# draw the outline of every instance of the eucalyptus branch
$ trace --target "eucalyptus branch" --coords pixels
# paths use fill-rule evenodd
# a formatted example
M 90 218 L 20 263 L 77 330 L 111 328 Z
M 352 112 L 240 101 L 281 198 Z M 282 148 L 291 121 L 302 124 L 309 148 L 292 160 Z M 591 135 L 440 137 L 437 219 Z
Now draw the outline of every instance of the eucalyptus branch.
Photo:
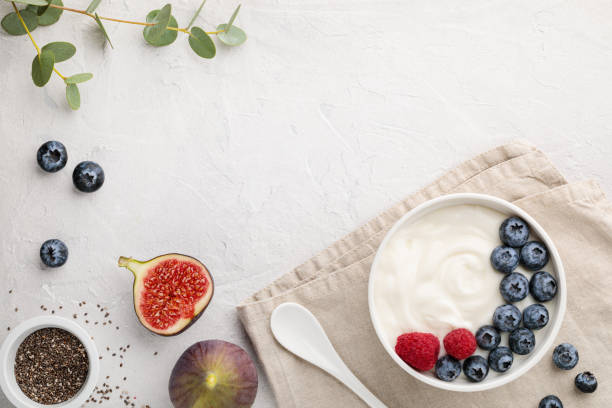
M 192 27 L 207 0 L 203 0 L 188 24 L 185 28 L 179 28 L 177 21 L 171 13 L 171 5 L 167 4 L 159 10 L 153 10 L 146 15 L 146 22 L 136 21 L 100 16 L 95 11 L 102 0 L 92 0 L 86 10 L 82 10 L 64 6 L 62 0 L 5 0 L 12 3 L 14 12 L 7 14 L 1 21 L 2 28 L 11 35 L 28 35 L 37 53 L 32 63 L 32 79 L 36 86 L 43 87 L 48 81 L 54 71 L 66 84 L 66 96 L 69 106 L 76 111 L 80 106 L 80 94 L 77 84 L 90 80 L 94 76 L 90 73 L 81 73 L 66 77 L 59 72 L 55 65 L 72 57 L 76 52 L 76 47 L 69 42 L 51 42 L 40 48 L 30 33 L 39 26 L 55 24 L 65 10 L 93 18 L 112 49 L 113 45 L 103 23 L 105 21 L 143 26 L 143 35 L 146 42 L 153 46 L 159 47 L 169 45 L 175 41 L 179 32 L 187 34 L 190 47 L 200 57 L 210 59 L 216 55 L 216 47 L 210 36 L 215 35 L 224 45 L 233 46 L 242 44 L 247 39 L 245 32 L 233 23 L 240 9 L 240 5 L 236 8 L 227 24 L 219 24 L 214 31 L 205 31 L 199 27 Z M 26 8 L 20 10 L 15 3 L 26 4 Z
M 41 51 L 38 45 L 35 41 L 22 17 L 20 12 L 14 2 L 11 2 L 12 5 L 23 27 L 30 39 L 37 52 L 37 56 L 39 63 L 40 61 Z M 67 78 L 61 74 L 55 67 L 53 67 L 53 71 L 61 78 L 64 80 Z

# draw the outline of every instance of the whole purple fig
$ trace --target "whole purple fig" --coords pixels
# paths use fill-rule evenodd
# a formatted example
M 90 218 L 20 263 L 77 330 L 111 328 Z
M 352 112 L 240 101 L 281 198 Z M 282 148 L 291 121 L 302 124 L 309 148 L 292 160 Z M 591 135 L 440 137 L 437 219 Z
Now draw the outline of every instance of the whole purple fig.
M 180 357 L 174 367 L 169 382 L 169 392 L 174 408 L 246 408 L 251 407 L 257 394 L 258 382 L 257 370 L 250 356 L 240 346 L 221 340 L 207 340 L 196 343 L 188 348 Z

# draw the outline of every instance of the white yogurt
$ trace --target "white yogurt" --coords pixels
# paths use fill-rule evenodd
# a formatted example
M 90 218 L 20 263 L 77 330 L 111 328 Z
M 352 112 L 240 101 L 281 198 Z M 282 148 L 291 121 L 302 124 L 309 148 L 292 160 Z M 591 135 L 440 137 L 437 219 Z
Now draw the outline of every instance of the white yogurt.
M 500 225 L 507 216 L 489 208 L 477 205 L 458 205 L 435 210 L 400 228 L 390 237 L 378 258 L 373 285 L 375 310 L 380 328 L 393 348 L 399 334 L 415 331 L 435 333 L 441 341 L 447 333 L 456 328 L 466 328 L 474 333 L 482 325 L 491 324 L 492 314 L 496 307 L 504 303 L 499 291 L 499 284 L 503 275 L 490 266 L 490 252 L 500 244 L 498 232 Z

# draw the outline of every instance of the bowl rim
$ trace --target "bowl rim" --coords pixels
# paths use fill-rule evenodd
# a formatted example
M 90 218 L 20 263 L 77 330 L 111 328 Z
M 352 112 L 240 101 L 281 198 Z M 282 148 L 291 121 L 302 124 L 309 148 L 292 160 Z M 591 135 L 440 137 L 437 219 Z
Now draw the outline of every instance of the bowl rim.
M 9 401 L 17 408 L 78 408 L 86 401 L 93 392 L 98 380 L 100 367 L 98 351 L 94 342 L 86 330 L 78 324 L 66 318 L 58 316 L 38 316 L 22 322 L 11 331 L 4 341 L 0 350 L 0 387 Z M 14 357 L 13 352 L 26 337 L 37 330 L 50 327 L 63 329 L 77 337 L 84 346 L 88 354 L 89 368 L 87 379 L 79 391 L 70 399 L 58 404 L 46 405 L 35 402 L 26 396 L 21 390 L 17 384 L 14 373 Z
M 565 274 L 561 258 L 556 247 L 550 237 L 537 221 L 521 208 L 501 198 L 489 195 L 476 193 L 455 193 L 441 196 L 427 201 L 413 208 L 396 221 L 386 234 L 376 251 L 370 270 L 368 285 L 368 304 L 371 321 L 379 341 L 390 356 L 403 370 L 417 379 L 434 387 L 450 391 L 467 392 L 482 391 L 495 388 L 507 384 L 523 375 L 538 363 L 549 350 L 558 334 L 562 324 L 566 309 L 567 293 Z M 506 208 L 510 214 L 520 217 L 528 223 L 530 227 L 547 247 L 549 251 L 551 264 L 558 283 L 557 304 L 556 316 L 542 344 L 520 367 L 490 381 L 475 383 L 458 383 L 446 382 L 424 374 L 412 368 L 401 359 L 387 342 L 378 322 L 375 311 L 373 289 L 375 272 L 382 250 L 396 231 L 408 221 L 426 211 L 449 206 L 464 204 L 482 205 L 500 211 L 488 205 L 492 204 Z

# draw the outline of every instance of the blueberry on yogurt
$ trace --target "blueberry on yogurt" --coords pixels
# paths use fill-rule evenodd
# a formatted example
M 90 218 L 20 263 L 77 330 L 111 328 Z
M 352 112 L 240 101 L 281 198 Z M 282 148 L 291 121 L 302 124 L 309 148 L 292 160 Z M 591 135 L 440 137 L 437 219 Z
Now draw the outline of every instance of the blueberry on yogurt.
M 510 217 L 502 223 L 499 229 L 499 233 L 500 239 L 505 245 L 516 248 L 520 248 L 527 243 L 529 236 L 529 226 L 525 221 L 518 217 Z
M 519 252 L 514 248 L 507 246 L 497 246 L 492 252 L 490 257 L 490 261 L 493 268 L 500 272 L 505 273 L 511 273 L 518 266 L 519 262 Z
M 526 298 L 529 291 L 529 281 L 523 274 L 515 272 L 506 275 L 502 280 L 500 284 L 500 292 L 502 296 L 507 302 L 512 303 L 520 301 Z
M 499 331 L 506 332 L 510 332 L 518 328 L 520 324 L 522 319 L 522 315 L 520 311 L 515 305 L 506 304 L 497 307 L 494 312 L 493 317 L 493 321 L 494 325 Z
M 488 374 L 489 370 L 489 366 L 487 360 L 483 357 L 479 355 L 472 355 L 465 360 L 463 364 L 463 370 L 468 379 L 473 382 L 479 382 L 485 379 Z
M 532 331 L 526 328 L 518 328 L 511 332 L 509 337 L 509 341 L 510 349 L 515 353 L 521 355 L 525 355 L 530 353 L 534 348 L 536 343 L 534 335 Z
M 532 304 L 523 310 L 523 323 L 526 328 L 533 330 L 537 330 L 542 328 L 546 326 L 549 320 L 549 315 L 548 311 L 544 305 L 540 304 Z
M 544 267 L 547 263 L 549 259 L 548 251 L 546 247 L 543 243 L 535 241 L 530 241 L 523 246 L 520 250 L 520 261 L 523 266 L 527 269 L 533 271 L 537 271 Z
M 475 337 L 478 345 L 481 349 L 488 350 L 492 350 L 500 344 L 501 340 L 501 336 L 498 330 L 494 326 L 490 325 L 486 325 L 479 328 L 476 333 Z
M 455 380 L 459 376 L 461 372 L 461 364 L 458 360 L 453 357 L 449 355 L 445 355 L 437 360 L 435 367 L 435 373 L 437 377 L 441 380 L 448 382 Z
M 553 276 L 549 273 L 544 271 L 539 271 L 534 274 L 531 279 L 529 285 L 530 291 L 532 295 L 537 301 L 541 302 L 545 302 L 550 300 L 554 298 L 557 292 L 558 287 L 557 282 Z
M 493 370 L 497 372 L 504 372 L 510 369 L 513 362 L 513 354 L 509 347 L 501 346 L 495 348 L 489 353 L 488 360 L 489 367 Z

